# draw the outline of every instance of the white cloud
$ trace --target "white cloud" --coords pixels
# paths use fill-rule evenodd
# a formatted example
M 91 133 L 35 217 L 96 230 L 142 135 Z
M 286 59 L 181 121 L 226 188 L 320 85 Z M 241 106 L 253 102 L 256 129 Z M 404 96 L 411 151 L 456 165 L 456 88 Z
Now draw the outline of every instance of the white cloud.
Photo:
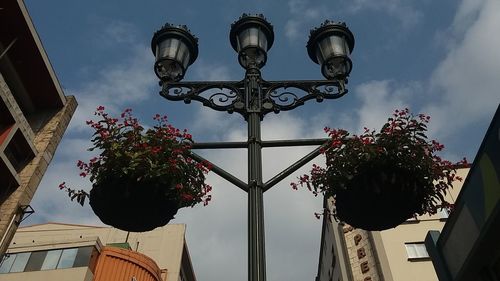
M 438 101 L 428 106 L 426 110 L 434 119 L 433 131 L 441 135 L 452 134 L 468 125 L 485 118 L 491 118 L 491 114 L 495 109 L 500 101 L 498 91 L 500 84 L 498 77 L 500 73 L 500 57 L 497 52 L 500 48 L 500 37 L 496 35 L 500 29 L 500 19 L 497 12 L 500 8 L 500 2 L 493 0 L 485 1 L 478 14 L 477 20 L 470 25 L 464 34 L 462 40 L 453 45 L 447 56 L 437 67 L 433 74 L 430 82 L 433 91 L 438 97 Z M 471 21 L 468 16 L 463 15 L 455 17 L 454 26 L 461 26 Z M 479 8 L 474 5 L 474 9 L 468 7 L 467 11 L 475 11 Z M 452 122 L 454 126 L 447 126 Z
M 156 84 L 155 82 L 156 78 L 152 73 L 153 57 L 150 50 L 146 47 L 142 45 L 136 45 L 131 47 L 131 55 L 122 63 L 114 64 L 97 71 L 95 79 L 86 83 L 79 89 L 69 89 L 66 93 L 75 95 L 79 104 L 71 123 L 70 130 L 82 130 L 86 127 L 85 123 L 99 105 L 104 105 L 112 112 L 118 112 L 123 110 L 122 106 L 128 103 L 140 101 L 147 98 L 151 95 L 152 89 Z
M 36 213 L 36 215 L 27 220 L 25 223 L 30 224 L 49 221 L 97 225 L 103 225 L 94 214 L 88 204 L 88 201 L 83 208 L 75 202 L 71 202 L 65 192 L 60 191 L 58 187 L 60 183 L 65 182 L 70 188 L 89 190 L 89 183 L 87 178 L 83 178 L 78 175 L 79 171 L 76 165 L 76 159 L 86 160 L 85 151 L 81 148 L 73 150 L 73 157 L 64 161 L 55 161 L 49 166 L 35 195 L 34 199 L 31 203 Z M 83 140 L 66 139 L 62 141 L 59 149 L 64 151 L 64 148 L 72 147 L 74 143 L 82 142 Z
M 412 94 L 414 94 L 417 84 L 403 85 L 399 85 L 392 81 L 386 80 L 381 81 L 371 81 L 360 85 L 355 89 L 356 95 L 361 101 L 361 105 L 357 111 L 357 115 L 359 118 L 359 122 L 356 131 L 359 133 L 365 127 L 378 130 L 381 126 L 393 112 L 396 109 L 401 109 L 407 107 L 409 103 L 408 101 Z
M 463 0 L 459 6 L 457 13 L 456 13 L 453 21 L 452 28 L 455 34 L 464 34 L 470 26 L 474 24 L 475 21 L 477 21 L 479 12 L 481 11 L 484 6 L 486 0 Z

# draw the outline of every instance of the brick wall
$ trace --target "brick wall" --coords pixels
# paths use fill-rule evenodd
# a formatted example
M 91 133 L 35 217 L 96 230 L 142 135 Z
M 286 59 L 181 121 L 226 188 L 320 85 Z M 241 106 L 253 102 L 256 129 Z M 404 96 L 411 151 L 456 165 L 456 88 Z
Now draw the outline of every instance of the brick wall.
M 10 229 L 7 229 L 14 216 L 19 216 L 18 209 L 20 205 L 28 205 L 31 201 L 42 178 L 48 166 L 76 108 L 77 103 L 74 97 L 70 96 L 66 97 L 66 101 L 65 106 L 58 111 L 45 125 L 36 135 L 34 134 L 1 75 L 0 76 L 0 95 L 13 115 L 17 123 L 27 139 L 34 147 L 36 151 L 35 157 L 26 166 L 19 174 L 21 184 L 0 206 L 0 239 L 4 238 L 3 242 L 0 246 L 0 255 L 3 254 L 9 244 L 18 226 L 14 223 Z

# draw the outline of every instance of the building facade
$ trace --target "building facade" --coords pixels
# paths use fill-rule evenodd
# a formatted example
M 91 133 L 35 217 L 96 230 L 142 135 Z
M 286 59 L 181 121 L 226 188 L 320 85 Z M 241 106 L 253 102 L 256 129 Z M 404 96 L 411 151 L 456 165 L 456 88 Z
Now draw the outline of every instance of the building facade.
M 73 114 L 77 105 L 75 98 L 70 96 L 65 96 L 34 27 L 27 10 L 22 0 L 3 0 L 0 4 L 0 257 L 4 253 L 24 214 L 33 210 L 28 206 L 49 164 Z
M 455 205 L 455 210 L 441 231 L 437 229 L 428 233 L 425 242 L 440 281 L 500 281 L 500 245 L 499 241 L 500 233 L 500 106 L 499 106 L 476 156 Z
M 53 223 L 48 223 L 19 228 L 12 241 L 7 251 L 7 255 L 0 264 L 0 281 L 26 281 L 47 280 L 70 281 L 123 281 L 142 281 L 146 280 L 155 281 L 195 281 L 196 279 L 185 238 L 186 226 L 181 224 L 168 225 L 148 232 L 138 233 L 131 233 L 109 227 L 102 227 Z
M 411 219 L 396 228 L 382 231 L 368 231 L 351 227 L 347 225 L 341 225 L 325 216 L 323 223 L 323 229 L 320 259 L 316 281 L 437 281 L 438 279 L 430 257 L 426 250 L 424 241 L 429 230 L 441 230 L 445 224 L 449 214 L 443 209 L 440 213 L 432 216 L 421 216 L 416 219 Z M 446 196 L 448 202 L 455 203 L 461 188 L 462 182 L 456 182 L 453 187 Z M 465 179 L 469 170 L 468 168 L 457 169 L 459 176 Z M 326 206 L 332 209 L 332 201 L 326 201 Z M 329 245 L 334 249 L 328 251 L 323 249 Z

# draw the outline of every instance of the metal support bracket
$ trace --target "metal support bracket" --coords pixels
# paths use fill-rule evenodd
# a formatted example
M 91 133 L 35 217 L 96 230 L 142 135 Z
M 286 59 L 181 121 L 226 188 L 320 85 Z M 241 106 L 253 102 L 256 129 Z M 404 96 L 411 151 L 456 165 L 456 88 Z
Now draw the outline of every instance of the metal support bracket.
M 20 205 L 18 209 L 18 213 L 20 213 L 20 217 L 17 221 L 16 219 L 16 224 L 18 224 L 18 225 L 34 213 L 35 213 L 34 209 L 29 205 Z

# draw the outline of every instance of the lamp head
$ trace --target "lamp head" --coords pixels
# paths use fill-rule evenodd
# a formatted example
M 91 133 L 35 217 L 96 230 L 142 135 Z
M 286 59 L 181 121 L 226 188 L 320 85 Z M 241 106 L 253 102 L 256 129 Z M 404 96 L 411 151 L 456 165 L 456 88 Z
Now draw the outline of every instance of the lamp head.
M 260 68 L 264 66 L 267 60 L 267 52 L 272 46 L 274 39 L 274 34 L 272 25 L 268 22 L 266 20 L 262 14 L 254 15 L 243 14 L 238 20 L 231 25 L 230 37 L 230 41 L 233 48 L 238 54 L 238 59 L 241 66 L 246 69 L 250 67 L 255 67 Z
M 320 64 L 322 73 L 326 79 L 344 79 L 348 77 L 352 69 L 352 62 L 349 57 L 354 47 L 354 37 L 352 33 L 343 22 L 335 22 L 327 20 L 318 27 L 312 30 L 307 45 L 307 50 L 310 58 L 316 63 Z
M 167 23 L 159 30 L 155 33 L 152 39 L 151 46 L 153 52 L 156 58 L 154 68 L 156 75 L 163 81 L 180 81 L 184 76 L 188 68 L 196 59 L 198 55 L 198 39 L 190 33 L 189 29 L 184 25 L 176 26 Z

